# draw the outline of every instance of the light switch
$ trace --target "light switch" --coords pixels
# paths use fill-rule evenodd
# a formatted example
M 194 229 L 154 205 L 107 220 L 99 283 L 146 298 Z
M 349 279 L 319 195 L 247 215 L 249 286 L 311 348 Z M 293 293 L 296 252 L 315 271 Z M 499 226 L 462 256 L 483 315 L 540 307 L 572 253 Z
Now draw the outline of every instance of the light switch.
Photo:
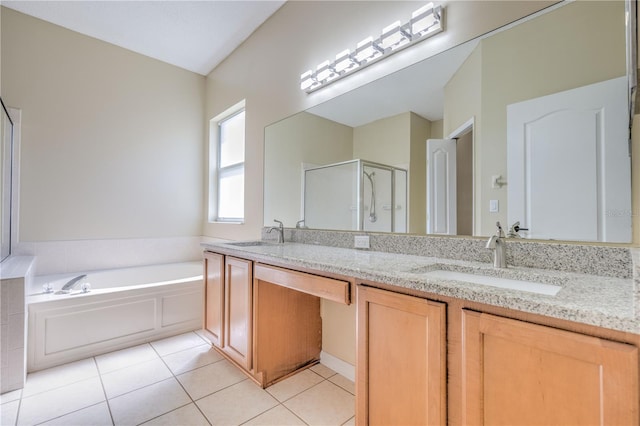
M 499 201 L 497 200 L 490 200 L 489 212 L 494 213 L 500 212 L 499 211 Z

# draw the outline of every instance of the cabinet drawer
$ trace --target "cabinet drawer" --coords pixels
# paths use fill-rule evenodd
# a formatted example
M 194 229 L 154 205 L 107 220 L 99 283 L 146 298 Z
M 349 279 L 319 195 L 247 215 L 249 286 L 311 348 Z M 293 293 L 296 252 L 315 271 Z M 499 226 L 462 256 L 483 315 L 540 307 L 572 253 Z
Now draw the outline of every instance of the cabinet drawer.
M 309 294 L 340 303 L 349 305 L 351 303 L 350 292 L 350 283 L 346 281 L 338 280 L 314 275 L 255 263 L 254 275 L 255 278 Z

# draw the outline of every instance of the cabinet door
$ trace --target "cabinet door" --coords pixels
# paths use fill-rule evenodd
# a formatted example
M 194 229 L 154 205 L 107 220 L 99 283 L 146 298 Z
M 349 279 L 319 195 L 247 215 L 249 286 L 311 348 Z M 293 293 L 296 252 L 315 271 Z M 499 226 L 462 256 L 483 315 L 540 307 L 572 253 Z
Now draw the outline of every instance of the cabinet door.
M 251 346 L 252 302 L 252 262 L 227 256 L 225 262 L 225 280 L 224 345 L 223 349 L 231 358 L 248 371 L 252 368 Z
M 356 423 L 375 425 L 433 425 L 446 423 L 445 304 L 367 287 L 358 286 L 357 305 L 357 392 Z
M 638 351 L 636 347 L 580 334 L 471 311 L 463 311 L 463 424 L 519 425 L 538 424 L 575 425 L 638 425 Z
M 204 257 L 205 289 L 205 302 L 204 329 L 208 337 L 215 346 L 222 347 L 224 343 L 222 330 L 224 307 L 224 256 L 215 253 L 205 252 Z

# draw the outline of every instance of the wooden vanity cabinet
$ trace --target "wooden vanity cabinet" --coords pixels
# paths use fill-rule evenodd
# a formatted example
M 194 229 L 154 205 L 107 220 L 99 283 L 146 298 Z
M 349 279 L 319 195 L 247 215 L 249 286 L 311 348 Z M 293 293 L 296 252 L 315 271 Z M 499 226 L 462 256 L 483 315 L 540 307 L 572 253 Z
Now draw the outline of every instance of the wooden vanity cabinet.
M 492 314 L 479 311 L 483 307 L 476 303 L 472 309 L 462 300 L 445 298 L 440 302 L 360 285 L 357 289 L 357 359 L 356 382 L 356 423 L 360 425 L 406 424 L 519 425 L 640 425 L 639 357 L 636 337 L 621 337 L 633 345 L 606 339 L 615 336 L 599 329 L 592 329 L 598 337 L 571 330 L 570 322 L 564 330 L 560 321 L 549 319 L 549 326 L 501 316 L 509 312 L 500 308 L 486 307 Z M 545 318 L 537 317 L 545 324 Z
M 243 369 L 248 376 L 264 388 L 301 369 L 318 362 L 322 344 L 322 323 L 320 315 L 320 297 L 326 297 L 346 304 L 350 303 L 350 282 L 285 269 L 231 256 L 205 251 L 204 256 L 205 288 L 205 309 L 203 329 L 212 343 L 223 355 Z
M 225 285 L 223 338 L 224 342 L 222 349 L 237 363 L 247 371 L 251 371 L 252 367 L 252 303 L 253 299 L 252 290 L 253 275 L 252 261 L 226 256 L 225 261 L 225 272 L 224 281 Z
M 446 373 L 445 304 L 420 298 L 358 285 L 357 306 L 357 324 L 356 423 L 360 425 L 434 425 L 446 423 Z
M 638 349 L 634 346 L 572 332 L 463 309 L 462 399 L 462 424 L 475 425 L 553 424 L 558 425 L 635 425 L 639 424 L 638 409 Z
M 204 257 L 205 279 L 205 300 L 204 331 L 213 344 L 221 350 L 240 366 L 249 372 L 252 367 L 252 273 L 252 261 L 241 259 L 210 252 L 205 252 Z
M 224 343 L 223 337 L 224 291 L 224 256 L 219 254 L 206 251 L 203 256 L 204 260 L 205 293 L 204 302 L 204 320 L 203 329 L 211 342 L 219 348 L 222 348 Z

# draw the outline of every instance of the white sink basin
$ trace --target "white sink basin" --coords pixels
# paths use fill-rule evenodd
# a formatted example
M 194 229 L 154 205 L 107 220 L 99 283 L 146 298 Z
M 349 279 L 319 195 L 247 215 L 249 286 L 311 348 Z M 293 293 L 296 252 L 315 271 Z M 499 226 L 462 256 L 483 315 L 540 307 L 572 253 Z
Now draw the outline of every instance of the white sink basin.
M 555 285 L 497 277 L 452 271 L 444 270 L 433 270 L 424 273 L 425 276 L 436 278 L 460 281 L 483 285 L 534 293 L 554 296 L 560 291 L 562 287 Z

